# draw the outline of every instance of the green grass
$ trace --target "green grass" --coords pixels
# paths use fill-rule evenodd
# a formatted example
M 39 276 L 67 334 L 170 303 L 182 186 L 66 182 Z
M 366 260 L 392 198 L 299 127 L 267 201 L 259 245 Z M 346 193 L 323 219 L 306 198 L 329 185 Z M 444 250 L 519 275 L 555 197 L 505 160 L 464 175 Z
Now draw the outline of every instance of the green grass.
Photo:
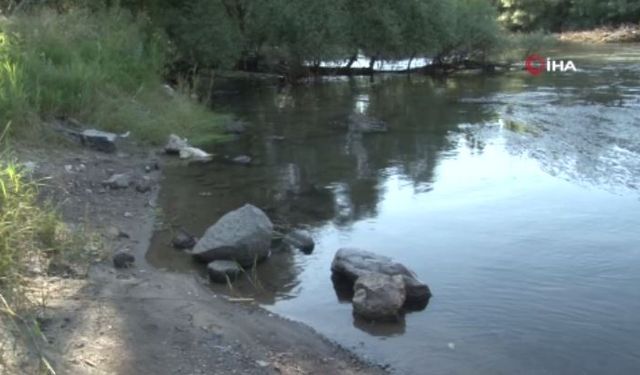
M 155 30 L 143 19 L 136 19 L 125 11 L 116 8 L 102 11 L 73 10 L 63 14 L 45 9 L 33 13 L 13 15 L 0 21 L 0 123 L 12 122 L 12 133 L 19 138 L 39 138 L 44 124 L 57 117 L 70 117 L 90 126 L 110 131 L 131 131 L 136 138 L 155 143 L 163 142 L 170 133 L 175 133 L 201 143 L 215 137 L 219 126 L 227 117 L 215 114 L 180 92 L 170 93 L 164 88 L 162 79 L 166 56 L 170 47 L 166 38 Z
M 45 267 L 49 260 L 68 256 L 63 254 L 77 248 L 78 243 L 76 235 L 66 227 L 51 205 L 41 202 L 38 197 L 38 184 L 25 176 L 26 172 L 16 164 L 7 160 L 7 156 L 2 156 L 0 160 L 0 291 L 11 292 L 19 286 L 22 278 L 26 273 L 26 265 L 37 263 Z

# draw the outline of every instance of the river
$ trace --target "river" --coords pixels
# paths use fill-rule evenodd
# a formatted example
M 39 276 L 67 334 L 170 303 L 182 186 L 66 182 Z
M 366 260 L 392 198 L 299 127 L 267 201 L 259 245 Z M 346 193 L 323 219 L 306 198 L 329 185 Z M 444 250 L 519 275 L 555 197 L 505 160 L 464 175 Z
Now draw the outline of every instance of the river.
M 214 97 L 215 109 L 232 113 L 252 124 L 250 136 L 214 148 L 215 153 L 252 155 L 253 167 L 218 163 L 168 167 L 160 198 L 165 225 L 157 231 L 147 258 L 155 266 L 177 272 L 203 272 L 203 268 L 169 246 L 171 224 L 200 234 L 226 212 L 249 202 L 265 209 L 275 222 L 309 229 L 317 243 L 311 256 L 295 251 L 276 253 L 250 277 L 236 283 L 231 291 L 225 286 L 213 286 L 217 291 L 256 298 L 266 309 L 307 324 L 329 338 L 396 373 L 467 374 L 635 374 L 640 372 L 640 77 L 640 45 L 564 46 L 546 53 L 557 59 L 571 59 L 579 71 L 548 73 L 535 77 L 523 71 L 491 76 L 464 75 L 442 79 L 401 75 L 377 76 L 372 82 L 367 78 L 332 78 L 285 89 L 258 83 L 221 84 Z M 370 324 L 353 319 L 349 302 L 338 299 L 330 277 L 330 263 L 337 249 L 350 245 L 387 255 L 409 266 L 431 289 L 434 296 L 425 310 L 408 313 L 399 324 Z M 356 137 L 333 126 L 355 111 L 387 121 L 390 132 Z

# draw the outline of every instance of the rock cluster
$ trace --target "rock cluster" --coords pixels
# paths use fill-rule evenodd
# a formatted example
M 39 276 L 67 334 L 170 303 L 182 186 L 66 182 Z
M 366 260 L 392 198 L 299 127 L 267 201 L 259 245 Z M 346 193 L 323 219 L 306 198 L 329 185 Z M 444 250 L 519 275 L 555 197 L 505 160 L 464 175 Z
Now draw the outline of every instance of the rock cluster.
M 352 248 L 342 248 L 336 253 L 331 267 L 333 274 L 348 283 L 353 284 L 354 295 L 353 299 L 354 313 L 359 316 L 372 320 L 386 320 L 398 318 L 402 308 L 424 308 L 432 294 L 427 285 L 418 280 L 413 272 L 403 265 L 394 261 L 390 258 L 364 250 Z M 403 303 L 397 303 L 401 299 Z

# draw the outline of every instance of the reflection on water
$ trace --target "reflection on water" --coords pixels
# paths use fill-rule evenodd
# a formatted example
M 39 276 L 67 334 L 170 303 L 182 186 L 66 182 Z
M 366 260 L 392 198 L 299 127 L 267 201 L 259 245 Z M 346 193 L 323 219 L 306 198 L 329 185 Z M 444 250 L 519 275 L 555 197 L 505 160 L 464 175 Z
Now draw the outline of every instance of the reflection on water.
M 640 368 L 640 255 L 638 228 L 640 224 L 640 52 L 637 46 L 608 46 L 593 50 L 564 49 L 549 55 L 573 60 L 581 71 L 575 74 L 532 77 L 520 72 L 505 76 L 453 78 L 442 80 L 406 76 L 359 80 L 336 80 L 280 90 L 274 87 L 246 87 L 240 94 L 215 98 L 218 108 L 236 113 L 254 126 L 253 133 L 238 141 L 216 147 L 216 154 L 249 154 L 257 161 L 252 167 L 216 164 L 170 167 L 160 198 L 168 221 L 198 235 L 228 211 L 249 201 L 264 209 L 278 226 L 307 228 L 316 240 L 316 250 L 310 255 L 280 248 L 253 274 L 236 283 L 233 293 L 255 297 L 269 309 L 308 324 L 333 339 L 378 362 L 389 363 L 399 373 L 521 373 L 636 373 Z M 407 313 L 402 324 L 371 324 L 352 317 L 349 292 L 334 287 L 329 266 L 336 250 L 347 245 L 385 254 L 411 267 L 435 294 L 425 311 Z M 169 248 L 170 230 L 158 231 L 147 257 L 154 265 L 178 271 L 204 270 L 185 255 Z M 331 125 L 355 112 L 382 119 L 390 125 L 389 133 L 354 137 Z M 226 287 L 213 287 L 227 293 Z

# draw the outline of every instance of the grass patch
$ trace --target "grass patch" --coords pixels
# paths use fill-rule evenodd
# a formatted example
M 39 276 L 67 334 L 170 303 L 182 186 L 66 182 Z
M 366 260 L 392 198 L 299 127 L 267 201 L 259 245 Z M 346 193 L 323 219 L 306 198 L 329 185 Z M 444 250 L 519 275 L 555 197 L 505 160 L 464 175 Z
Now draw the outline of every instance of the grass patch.
M 20 138 L 37 139 L 44 128 L 42 124 L 56 117 L 71 117 L 90 126 L 115 132 L 130 131 L 139 139 L 160 143 L 172 132 L 201 143 L 203 138 L 209 141 L 218 134 L 219 125 L 226 120 L 226 116 L 217 115 L 181 92 L 169 92 L 162 80 L 167 55 L 170 45 L 164 35 L 158 32 L 143 18 L 136 18 L 126 11 L 115 7 L 98 11 L 78 9 L 63 13 L 45 9 L 0 19 L 0 119 L 1 123 L 13 122 L 12 133 Z
M 103 255 L 103 246 L 97 235 L 92 235 L 83 227 L 72 228 L 65 224 L 53 205 L 44 201 L 40 193 L 41 184 L 33 180 L 28 169 L 13 161 L 8 152 L 4 151 L 0 156 L 0 372 L 4 370 L 15 373 L 11 368 L 18 368 L 16 360 L 21 361 L 35 355 L 42 373 L 54 374 L 53 369 L 40 348 L 48 342 L 39 328 L 37 317 L 44 313 L 49 299 L 48 276 L 54 274 L 58 276 L 85 276 L 90 263 Z M 6 133 L 0 134 L 0 143 Z
M 19 288 L 26 276 L 31 276 L 35 273 L 45 274 L 52 264 L 58 265 L 86 264 L 100 256 L 100 246 L 96 238 L 90 236 L 84 228 L 71 228 L 64 223 L 52 204 L 43 201 L 39 194 L 39 184 L 27 176 L 28 172 L 12 161 L 7 161 L 9 157 L 3 156 L 0 159 L 0 291 L 9 299 L 16 302 L 22 294 Z

